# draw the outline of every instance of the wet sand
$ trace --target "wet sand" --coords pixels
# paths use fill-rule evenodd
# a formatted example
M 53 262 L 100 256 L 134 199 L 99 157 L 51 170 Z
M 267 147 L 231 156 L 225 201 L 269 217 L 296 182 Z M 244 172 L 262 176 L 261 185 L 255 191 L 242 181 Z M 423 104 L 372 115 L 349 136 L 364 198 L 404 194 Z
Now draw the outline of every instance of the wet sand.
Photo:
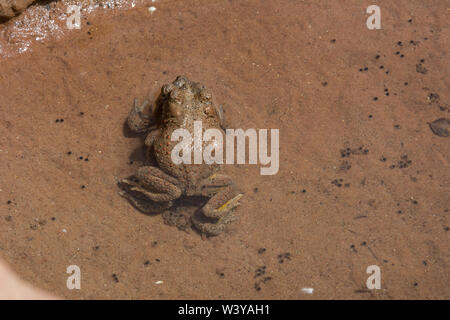
M 435 135 L 427 124 L 439 118 L 449 118 L 449 13 L 446 1 L 378 1 L 382 14 L 382 30 L 367 30 L 366 4 L 349 1 L 246 1 L 198 0 L 186 2 L 160 0 L 153 5 L 158 9 L 151 14 L 145 4 L 134 8 L 82 16 L 81 28 L 54 39 L 33 42 L 27 52 L 0 58 L 0 255 L 26 280 L 54 294 L 71 299 L 239 299 L 450 299 L 449 239 L 450 146 L 448 138 Z M 162 217 L 142 215 L 117 194 L 116 179 L 132 174 L 143 163 L 142 140 L 125 134 L 124 123 L 134 98 L 154 97 L 163 84 L 173 81 L 180 73 L 209 87 L 216 101 L 223 105 L 229 128 L 280 128 L 280 170 L 275 176 L 262 176 L 255 165 L 224 166 L 245 194 L 235 214 L 239 217 L 223 235 L 204 239 L 195 232 L 183 232 L 164 223 Z M 378 265 L 381 269 L 381 290 L 366 290 L 367 266 Z M 78 265 L 82 272 L 81 290 L 67 290 L 67 266 Z M 313 295 L 301 294 L 304 287 L 314 288 Z

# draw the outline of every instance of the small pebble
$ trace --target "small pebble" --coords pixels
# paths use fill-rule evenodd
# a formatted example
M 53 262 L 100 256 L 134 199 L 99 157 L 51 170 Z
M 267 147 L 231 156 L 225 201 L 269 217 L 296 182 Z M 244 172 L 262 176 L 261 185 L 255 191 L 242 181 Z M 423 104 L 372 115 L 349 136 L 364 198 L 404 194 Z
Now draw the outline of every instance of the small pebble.
M 314 289 L 312 288 L 302 288 L 301 291 L 303 294 L 313 294 Z

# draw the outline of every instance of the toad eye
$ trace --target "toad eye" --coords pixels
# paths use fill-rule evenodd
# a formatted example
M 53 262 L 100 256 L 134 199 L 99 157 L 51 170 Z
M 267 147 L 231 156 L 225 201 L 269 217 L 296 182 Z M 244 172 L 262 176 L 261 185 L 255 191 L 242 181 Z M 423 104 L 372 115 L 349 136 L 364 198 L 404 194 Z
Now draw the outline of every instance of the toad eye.
M 168 84 L 164 85 L 161 89 L 161 93 L 165 96 L 167 96 L 173 91 L 174 87 L 172 84 Z
M 183 93 L 181 91 L 177 90 L 172 90 L 170 93 L 170 101 L 176 103 L 176 104 L 180 104 L 182 103 Z
M 200 91 L 199 97 L 200 101 L 205 102 L 210 101 L 212 97 L 211 93 L 210 93 L 206 90 L 204 89 Z

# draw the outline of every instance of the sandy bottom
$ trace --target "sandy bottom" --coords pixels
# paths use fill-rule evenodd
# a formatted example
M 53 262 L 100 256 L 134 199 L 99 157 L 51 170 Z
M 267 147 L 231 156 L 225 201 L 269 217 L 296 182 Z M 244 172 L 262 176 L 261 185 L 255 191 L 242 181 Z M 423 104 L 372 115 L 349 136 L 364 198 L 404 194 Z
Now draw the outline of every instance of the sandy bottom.
M 382 11 L 382 30 L 367 30 L 365 6 L 356 1 L 226 1 L 220 0 L 156 1 L 157 10 L 150 14 L 146 5 L 87 16 L 83 14 L 81 28 L 56 39 L 33 42 L 29 51 L 0 59 L 0 254 L 26 280 L 63 298 L 218 299 L 361 299 L 450 298 L 449 238 L 450 138 L 436 136 L 427 123 L 449 116 L 449 29 L 447 1 L 378 1 Z M 183 232 L 164 223 L 162 217 L 141 214 L 117 194 L 116 179 L 132 174 L 143 163 L 142 140 L 125 134 L 124 123 L 134 97 L 151 97 L 180 73 L 209 87 L 217 101 L 224 106 L 229 128 L 280 128 L 280 171 L 274 176 L 262 176 L 256 165 L 226 166 L 225 170 L 246 193 L 236 213 L 240 218 L 221 236 L 204 239 L 195 232 Z M 367 267 L 374 264 L 381 268 L 381 290 L 366 289 Z M 72 264 L 81 267 L 81 290 L 68 290 L 66 268 Z M 303 294 L 302 288 L 314 288 L 313 295 Z

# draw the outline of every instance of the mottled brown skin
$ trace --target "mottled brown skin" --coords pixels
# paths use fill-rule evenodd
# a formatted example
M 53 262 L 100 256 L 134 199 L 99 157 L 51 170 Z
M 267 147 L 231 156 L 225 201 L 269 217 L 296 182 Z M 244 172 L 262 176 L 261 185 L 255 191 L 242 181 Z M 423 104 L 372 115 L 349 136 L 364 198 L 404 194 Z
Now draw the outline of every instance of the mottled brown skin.
M 139 168 L 135 176 L 130 179 L 124 179 L 120 181 L 121 195 L 128 199 L 136 208 L 145 213 L 155 213 L 171 207 L 173 201 L 183 195 L 188 196 L 203 196 L 211 198 L 192 218 L 193 225 L 202 232 L 209 235 L 217 235 L 224 231 L 226 225 L 234 219 L 232 210 L 239 205 L 238 201 L 242 196 L 228 176 L 217 173 L 220 165 L 214 164 L 174 164 L 171 158 L 172 149 L 178 143 L 171 141 L 172 132 L 177 129 L 183 128 L 189 131 L 193 137 L 194 127 L 194 121 L 202 121 L 203 132 L 210 128 L 222 129 L 223 121 L 223 113 L 221 109 L 213 104 L 211 94 L 200 84 L 192 82 L 185 77 L 179 76 L 174 82 L 163 86 L 154 111 L 155 123 L 150 125 L 150 118 L 146 112 L 148 101 L 139 106 L 136 100 L 128 118 L 128 124 L 131 130 L 138 133 L 147 132 L 145 143 L 149 151 L 153 151 L 159 167 L 145 166 Z

